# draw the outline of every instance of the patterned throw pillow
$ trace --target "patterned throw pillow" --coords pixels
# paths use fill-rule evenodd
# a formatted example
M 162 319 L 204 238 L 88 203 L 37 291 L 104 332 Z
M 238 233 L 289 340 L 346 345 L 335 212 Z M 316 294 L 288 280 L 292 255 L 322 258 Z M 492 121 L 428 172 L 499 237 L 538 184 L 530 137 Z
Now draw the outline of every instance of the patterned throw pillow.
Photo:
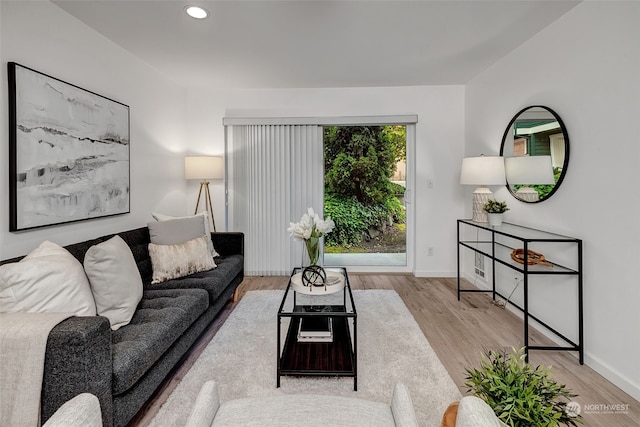
M 210 270 L 217 267 L 209 251 L 207 244 L 207 236 L 203 236 L 180 244 L 170 245 L 160 245 L 152 243 L 149 244 L 149 253 L 151 258 L 153 273 L 152 280 L 152 284 L 160 283 L 168 280 L 185 276 L 198 272 Z

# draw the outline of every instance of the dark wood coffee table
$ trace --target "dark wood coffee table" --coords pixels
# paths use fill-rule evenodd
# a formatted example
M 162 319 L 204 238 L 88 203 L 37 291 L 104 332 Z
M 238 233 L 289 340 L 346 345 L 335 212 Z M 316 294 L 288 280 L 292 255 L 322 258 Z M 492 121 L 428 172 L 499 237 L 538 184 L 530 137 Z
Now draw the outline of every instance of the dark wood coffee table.
M 326 268 L 333 275 L 340 274 L 345 282 L 338 292 L 342 292 L 342 301 L 335 304 L 298 304 L 298 293 L 310 295 L 307 300 L 311 301 L 336 291 L 329 287 L 325 290 L 322 286 L 309 288 L 301 287 L 299 277 L 301 268 L 295 268 L 291 275 L 278 312 L 277 339 L 277 387 L 280 387 L 280 376 L 335 376 L 354 377 L 354 391 L 357 391 L 357 314 L 347 272 L 345 268 Z M 330 319 L 332 326 L 332 340 L 323 342 L 320 338 L 317 342 L 299 341 L 298 336 L 300 322 L 319 320 L 326 323 L 326 319 Z M 283 345 L 280 344 L 284 318 L 291 318 Z

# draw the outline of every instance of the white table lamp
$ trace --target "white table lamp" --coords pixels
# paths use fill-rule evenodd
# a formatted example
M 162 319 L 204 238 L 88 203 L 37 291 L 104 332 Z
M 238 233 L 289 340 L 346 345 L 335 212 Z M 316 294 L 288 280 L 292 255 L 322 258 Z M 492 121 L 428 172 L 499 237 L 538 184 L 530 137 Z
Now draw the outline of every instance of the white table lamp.
M 192 157 L 185 157 L 185 179 L 201 179 L 199 192 L 194 214 L 197 214 L 199 205 L 203 192 L 203 187 L 205 190 L 204 194 L 205 200 L 205 208 L 211 218 L 213 227 L 213 231 L 216 231 L 215 223 L 212 206 L 208 179 L 224 179 L 223 171 L 224 167 L 223 158 L 218 156 L 196 156 Z
M 529 202 L 535 202 L 539 200 L 539 196 L 537 191 L 528 185 L 546 185 L 555 183 L 551 158 L 551 156 L 519 156 L 513 157 L 505 158 L 505 172 L 508 185 L 524 185 L 516 191 L 515 195 L 521 200 Z
M 484 204 L 491 198 L 493 194 L 487 185 L 503 185 L 506 183 L 505 178 L 505 171 L 504 158 L 500 156 L 482 156 L 478 157 L 469 157 L 463 159 L 460 179 L 460 183 L 466 185 L 478 185 L 473 194 L 473 213 L 472 220 L 476 222 L 488 222 L 487 215 L 483 208 Z

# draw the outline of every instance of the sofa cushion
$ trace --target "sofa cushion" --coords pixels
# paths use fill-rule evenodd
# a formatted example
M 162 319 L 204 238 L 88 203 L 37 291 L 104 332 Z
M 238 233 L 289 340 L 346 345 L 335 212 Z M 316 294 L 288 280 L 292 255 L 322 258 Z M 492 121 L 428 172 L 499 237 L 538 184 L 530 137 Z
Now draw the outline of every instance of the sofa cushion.
M 232 281 L 243 269 L 244 263 L 242 255 L 233 255 L 226 257 L 220 257 L 216 258 L 217 267 L 212 270 L 197 273 L 186 276 L 179 279 L 171 280 L 152 285 L 154 289 L 183 289 L 188 288 L 205 289 L 209 294 L 209 300 L 211 304 L 217 300 L 220 295 Z
M 84 260 L 84 266 L 96 304 L 97 314 L 109 318 L 111 329 L 116 330 L 129 323 L 142 297 L 143 289 L 142 279 L 131 251 L 128 246 L 121 237 L 115 236 L 109 240 L 93 246 L 87 250 Z
M 28 255 L 18 262 L 6 264 L 0 267 L 0 312 L 48 312 L 73 313 L 79 316 L 96 316 L 95 302 L 88 281 L 81 263 L 76 259 L 65 249 L 51 241 L 44 241 Z
M 343 426 L 394 426 L 395 422 L 389 405 L 382 403 L 353 398 L 333 396 L 295 395 L 290 395 L 259 397 L 234 400 L 223 403 L 217 411 L 212 426 L 232 426 L 236 427 L 247 426 L 257 427 L 262 426 L 266 427 L 289 426 L 299 423 L 301 425 L 312 427 Z
M 123 393 L 136 383 L 165 352 L 209 306 L 207 292 L 199 289 L 152 290 L 145 291 L 142 299 L 129 325 L 113 331 L 112 340 L 113 370 L 113 380 L 112 384 L 114 395 Z

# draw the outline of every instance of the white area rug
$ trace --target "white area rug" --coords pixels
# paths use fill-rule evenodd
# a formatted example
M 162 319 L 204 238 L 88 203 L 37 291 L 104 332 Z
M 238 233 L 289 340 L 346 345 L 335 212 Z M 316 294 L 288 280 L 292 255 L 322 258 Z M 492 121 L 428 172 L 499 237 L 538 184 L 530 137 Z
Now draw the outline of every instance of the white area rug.
M 409 388 L 420 425 L 439 427 L 442 415 L 449 403 L 460 399 L 460 393 L 398 294 L 391 290 L 363 290 L 353 291 L 358 318 L 358 392 L 353 392 L 353 378 L 282 377 L 280 389 L 276 389 L 276 340 L 277 312 L 284 291 L 265 291 L 248 291 L 199 358 L 159 411 L 150 425 L 158 427 L 185 425 L 200 387 L 208 380 L 216 380 L 219 384 L 222 402 L 241 397 L 299 393 L 346 396 L 390 403 L 394 385 L 400 381 Z

